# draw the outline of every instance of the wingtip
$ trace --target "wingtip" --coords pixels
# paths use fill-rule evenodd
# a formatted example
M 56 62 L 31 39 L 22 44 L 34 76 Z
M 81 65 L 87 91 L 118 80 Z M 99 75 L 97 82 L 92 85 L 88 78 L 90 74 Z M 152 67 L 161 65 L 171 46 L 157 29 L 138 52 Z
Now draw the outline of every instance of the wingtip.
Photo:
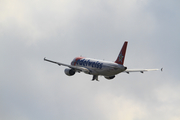
M 44 57 L 44 60 L 46 60 L 46 57 Z
M 161 71 L 163 71 L 163 68 L 161 68 Z

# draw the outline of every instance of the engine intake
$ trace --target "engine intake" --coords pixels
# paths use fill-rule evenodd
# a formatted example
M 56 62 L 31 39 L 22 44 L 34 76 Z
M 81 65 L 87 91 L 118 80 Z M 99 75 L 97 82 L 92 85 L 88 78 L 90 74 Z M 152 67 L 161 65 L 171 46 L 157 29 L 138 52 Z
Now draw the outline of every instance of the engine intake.
M 71 76 L 75 74 L 75 71 L 72 69 L 68 69 L 67 67 L 64 71 L 66 75 Z

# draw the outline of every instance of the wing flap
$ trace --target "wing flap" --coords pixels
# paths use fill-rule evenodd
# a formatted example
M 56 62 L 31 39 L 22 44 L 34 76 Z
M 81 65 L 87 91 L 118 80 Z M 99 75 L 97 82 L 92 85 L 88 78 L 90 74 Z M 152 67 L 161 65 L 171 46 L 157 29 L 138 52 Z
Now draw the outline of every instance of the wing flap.
M 49 60 L 45 58 L 44 57 L 44 61 L 46 61 L 57 64 L 60 66 L 60 65 L 68 67 L 73 69 L 78 72 L 81 72 L 90 73 L 90 69 L 89 71 L 87 68 L 75 66 L 70 65 L 58 62 L 52 61 L 53 60 Z
M 83 70 L 78 67 L 66 64 L 58 62 L 52 61 L 53 60 L 49 60 L 45 58 L 44 59 L 44 60 L 52 63 L 58 64 L 60 67 L 60 65 L 70 67 L 68 68 L 72 68 L 78 70 L 79 70 L 79 72 Z
M 56 61 L 49 60 L 45 58 L 44 57 L 44 61 L 46 61 L 60 65 L 66 66 L 71 68 L 73 66 L 65 64 L 58 62 L 54 62 Z

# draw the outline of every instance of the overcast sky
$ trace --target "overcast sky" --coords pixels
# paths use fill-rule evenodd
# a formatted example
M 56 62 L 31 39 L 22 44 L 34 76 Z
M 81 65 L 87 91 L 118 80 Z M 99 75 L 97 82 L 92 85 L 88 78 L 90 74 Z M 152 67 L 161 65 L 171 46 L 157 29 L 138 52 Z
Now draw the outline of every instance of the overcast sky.
M 180 76 L 179 72 L 180 64 L 180 57 L 179 53 L 180 49 L 180 1 L 176 0 L 95 0 L 88 1 L 80 0 L 6 0 L 0 0 L 0 96 L 0 119 L 3 120 L 180 120 Z M 122 73 L 118 75 L 112 80 L 108 80 L 103 77 L 99 77 L 100 82 L 91 81 L 92 76 L 82 73 L 78 73 L 71 77 L 65 75 L 64 71 L 65 67 L 42 61 L 44 57 L 57 61 L 69 64 L 74 57 L 81 56 L 111 61 L 115 61 L 124 41 L 128 41 L 128 45 L 124 64 L 129 68 L 164 68 L 164 72 L 155 71 L 142 74 L 140 73 L 132 73 L 130 74 Z

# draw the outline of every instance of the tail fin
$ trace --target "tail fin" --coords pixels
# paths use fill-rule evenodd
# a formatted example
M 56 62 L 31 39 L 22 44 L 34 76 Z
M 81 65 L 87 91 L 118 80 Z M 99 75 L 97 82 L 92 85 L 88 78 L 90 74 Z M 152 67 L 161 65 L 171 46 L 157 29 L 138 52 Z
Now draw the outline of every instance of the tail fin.
M 126 50 L 128 42 L 126 41 L 125 41 L 123 46 L 115 62 L 116 63 L 123 65 L 125 57 Z

